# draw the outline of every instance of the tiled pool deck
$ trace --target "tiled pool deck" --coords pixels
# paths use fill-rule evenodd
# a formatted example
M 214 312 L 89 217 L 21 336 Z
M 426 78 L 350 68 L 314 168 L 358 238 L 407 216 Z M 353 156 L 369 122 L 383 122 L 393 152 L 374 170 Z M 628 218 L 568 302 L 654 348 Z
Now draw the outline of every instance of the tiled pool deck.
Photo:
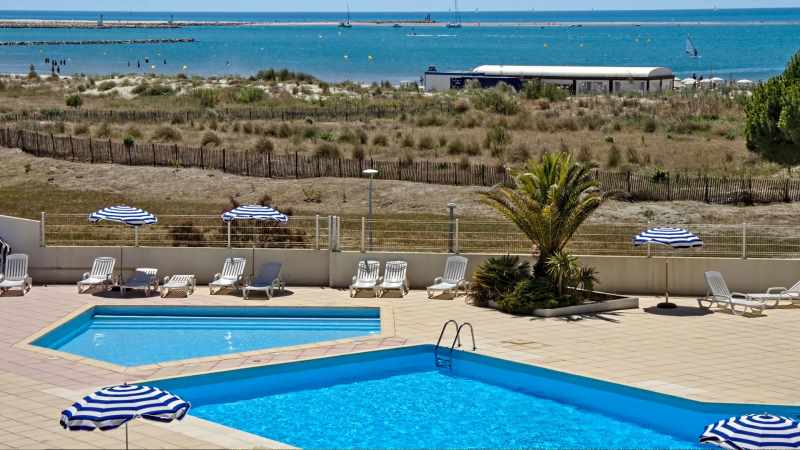
M 474 325 L 480 353 L 704 401 L 800 404 L 797 376 L 800 371 L 800 352 L 795 348 L 800 337 L 800 308 L 769 309 L 764 317 L 746 318 L 719 312 L 706 314 L 695 308 L 682 308 L 666 314 L 655 310 L 656 298 L 642 298 L 641 308 L 572 320 L 517 317 L 466 305 L 463 299 L 426 301 L 424 292 L 414 291 L 404 299 L 349 298 L 347 291 L 317 288 L 291 288 L 291 294 L 265 302 L 226 295 L 209 296 L 203 287 L 187 300 L 177 298 L 121 299 L 116 292 L 100 296 L 76 294 L 74 286 L 36 287 L 26 297 L 0 296 L 0 317 L 4 318 L 0 333 L 0 448 L 124 448 L 124 432 L 66 432 L 58 424 L 59 412 L 80 396 L 100 386 L 132 381 L 266 364 L 423 343 L 434 343 L 445 320 L 469 321 Z M 35 349 L 27 345 L 31 337 L 92 304 L 339 306 L 382 306 L 382 336 L 206 358 L 191 361 L 127 369 L 56 352 Z M 182 422 L 165 425 L 136 421 L 130 427 L 131 448 L 269 448 L 273 442 L 191 417 Z M 697 307 L 694 299 L 676 299 L 680 305 Z

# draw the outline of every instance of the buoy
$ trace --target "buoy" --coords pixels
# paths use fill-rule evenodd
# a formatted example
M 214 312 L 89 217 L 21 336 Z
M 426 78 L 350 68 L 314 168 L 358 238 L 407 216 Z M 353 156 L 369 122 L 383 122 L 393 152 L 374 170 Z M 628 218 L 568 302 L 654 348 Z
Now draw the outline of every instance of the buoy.
M 546 48 L 547 48 L 550 46 L 546 43 L 544 43 L 543 47 Z
M 368 55 L 368 60 L 372 61 L 374 58 L 372 55 Z
M 182 71 L 183 69 L 184 71 L 188 69 L 188 66 L 187 65 L 183 65 L 182 67 Z
M 346 53 L 344 56 L 344 59 L 349 59 L 349 57 Z

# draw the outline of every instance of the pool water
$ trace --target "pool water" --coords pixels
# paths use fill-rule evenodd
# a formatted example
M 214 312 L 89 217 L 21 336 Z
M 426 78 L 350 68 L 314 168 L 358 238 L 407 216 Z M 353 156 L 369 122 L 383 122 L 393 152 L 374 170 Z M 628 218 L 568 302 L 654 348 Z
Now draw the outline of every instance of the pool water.
M 37 340 L 34 344 L 120 365 L 131 366 L 289 346 L 376 334 L 380 334 L 379 310 L 375 308 L 288 308 L 234 307 L 114 307 L 98 306 Z
M 295 391 L 226 403 L 212 404 L 193 408 L 191 414 L 235 428 L 304 448 L 461 448 L 465 447 L 592 448 L 690 448 L 695 444 L 640 426 L 569 405 L 438 371 L 427 371 L 336 385 L 323 388 Z
M 192 402 L 192 415 L 274 440 L 301 447 L 388 448 L 526 447 L 591 448 L 684 448 L 697 446 L 697 440 L 707 424 L 742 414 L 767 412 L 793 417 L 800 413 L 800 408 L 787 406 L 705 403 L 459 350 L 453 352 L 451 369 L 437 369 L 432 345 L 414 346 L 151 381 L 147 383 L 171 391 Z

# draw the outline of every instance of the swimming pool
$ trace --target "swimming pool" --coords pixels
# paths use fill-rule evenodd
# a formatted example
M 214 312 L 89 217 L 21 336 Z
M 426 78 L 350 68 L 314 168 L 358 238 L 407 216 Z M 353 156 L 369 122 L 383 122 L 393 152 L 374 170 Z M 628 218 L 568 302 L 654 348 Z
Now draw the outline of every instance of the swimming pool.
M 452 371 L 435 367 L 432 345 L 413 347 L 148 382 L 183 396 L 193 403 L 192 415 L 299 447 L 413 447 L 417 448 L 454 447 L 684 448 L 697 446 L 696 440 L 706 424 L 738 414 L 766 411 L 795 416 L 800 408 L 703 403 L 470 353 L 455 351 Z
M 125 366 L 133 366 L 185 359 L 312 343 L 360 336 L 380 334 L 380 308 L 362 308 L 246 307 L 142 306 L 95 306 L 32 342 L 33 345 L 54 349 Z

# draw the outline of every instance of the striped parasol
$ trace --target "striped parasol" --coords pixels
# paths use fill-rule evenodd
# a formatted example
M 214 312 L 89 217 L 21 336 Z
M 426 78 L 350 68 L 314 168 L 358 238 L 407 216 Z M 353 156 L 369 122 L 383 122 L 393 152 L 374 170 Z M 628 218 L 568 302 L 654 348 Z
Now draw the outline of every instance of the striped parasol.
M 131 226 L 136 227 L 143 225 L 151 225 L 157 223 L 157 219 L 153 214 L 138 208 L 121 205 L 104 208 L 89 215 L 89 222 L 93 223 L 97 223 L 101 221 L 108 221 L 120 223 Z
M 632 243 L 636 246 L 639 246 L 652 243 L 670 246 L 674 248 L 682 248 L 703 247 L 703 242 L 699 237 L 687 230 L 682 228 L 662 227 L 655 227 L 647 230 L 635 236 Z
M 708 425 L 700 438 L 700 442 L 716 445 L 723 448 L 735 450 L 746 449 L 777 449 L 800 448 L 800 423 L 789 418 L 767 414 L 752 414 L 738 417 L 733 417 Z
M 271 220 L 283 223 L 288 222 L 288 217 L 284 214 L 268 206 L 256 205 L 246 205 L 237 207 L 222 214 L 222 218 L 224 222 L 230 222 L 234 220 Z
M 643 245 L 656 244 L 668 246 L 674 249 L 693 248 L 698 248 L 703 246 L 703 241 L 696 235 L 686 229 L 670 227 L 658 227 L 649 229 L 638 234 L 633 239 L 633 245 L 638 247 Z M 675 304 L 669 301 L 669 260 L 665 258 L 665 297 L 666 301 L 658 304 L 658 308 L 667 309 L 677 308 Z M 648 249 L 648 258 L 649 256 L 649 247 Z
M 63 428 L 73 431 L 92 431 L 96 429 L 103 431 L 112 430 L 126 424 L 126 448 L 128 447 L 127 436 L 127 423 L 137 418 L 141 418 L 161 422 L 169 422 L 182 419 L 191 407 L 190 403 L 171 393 L 152 387 L 125 384 L 106 388 L 86 396 L 61 413 L 60 423 Z

